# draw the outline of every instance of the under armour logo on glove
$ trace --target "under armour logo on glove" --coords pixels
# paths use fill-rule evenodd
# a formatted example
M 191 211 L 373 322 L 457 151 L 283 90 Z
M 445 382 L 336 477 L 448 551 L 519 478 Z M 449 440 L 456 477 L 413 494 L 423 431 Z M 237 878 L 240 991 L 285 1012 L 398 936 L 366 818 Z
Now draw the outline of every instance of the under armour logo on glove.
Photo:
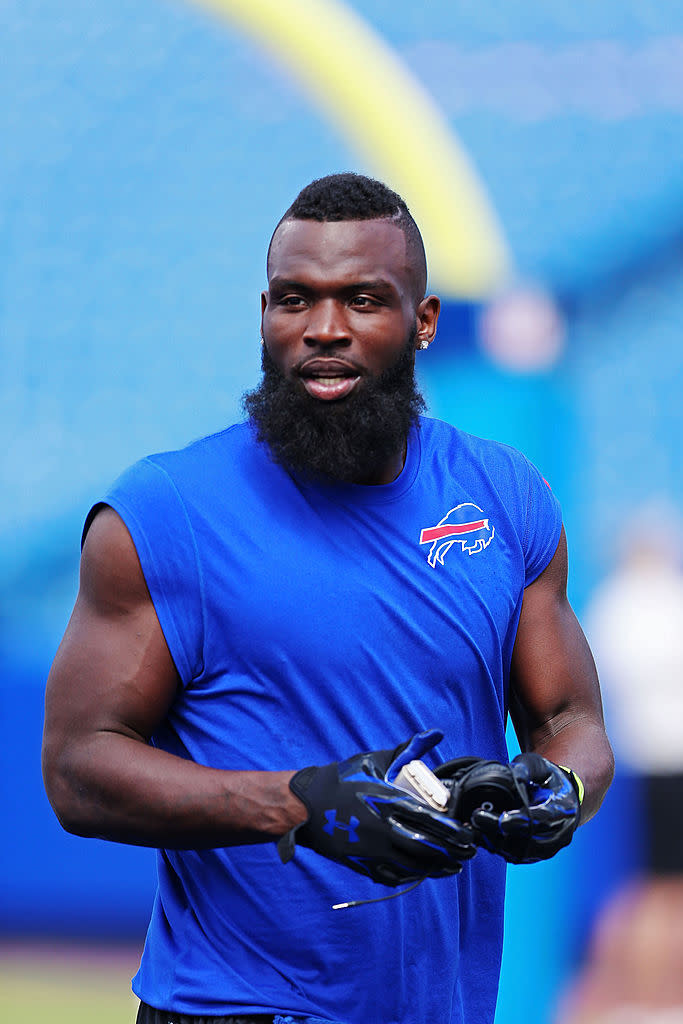
M 432 749 L 442 738 L 442 732 L 430 730 L 419 734 L 395 749 L 360 753 L 342 762 L 320 767 L 308 767 L 295 774 L 289 786 L 309 810 L 308 820 L 290 831 L 277 844 L 284 864 L 293 858 L 297 842 L 378 882 L 393 886 L 427 877 L 440 877 L 458 873 L 464 862 L 476 853 L 471 829 L 392 784 L 401 767 Z
M 352 817 L 347 825 L 343 822 L 337 821 L 337 814 L 336 810 L 326 810 L 324 813 L 327 823 L 322 830 L 330 835 L 334 834 L 335 829 L 340 829 L 345 830 L 348 834 L 348 842 L 359 842 L 359 837 L 356 831 L 360 823 L 358 817 Z

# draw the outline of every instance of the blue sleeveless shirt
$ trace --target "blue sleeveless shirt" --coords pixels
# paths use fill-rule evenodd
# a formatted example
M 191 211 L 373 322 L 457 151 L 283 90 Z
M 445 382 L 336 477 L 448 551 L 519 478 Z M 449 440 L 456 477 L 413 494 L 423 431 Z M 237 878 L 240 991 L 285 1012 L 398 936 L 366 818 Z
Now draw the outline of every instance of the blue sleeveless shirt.
M 440 760 L 468 754 L 504 760 L 509 670 L 524 588 L 542 572 L 556 550 L 561 528 L 560 507 L 538 472 L 517 450 L 474 437 L 426 417 L 410 435 L 405 466 L 396 481 L 379 487 L 305 481 L 275 464 L 248 424 L 241 424 L 177 451 L 145 458 L 123 474 L 103 500 L 121 515 L 135 544 L 155 609 L 183 685 L 168 715 L 153 737 L 153 744 L 184 758 L 219 769 L 292 769 L 339 760 L 360 751 L 393 747 L 422 729 L 439 728 L 446 734 L 435 755 Z M 281 1011 L 351 1024 L 486 1024 L 493 1021 L 501 957 L 505 867 L 502 860 L 481 850 L 458 877 L 425 880 L 416 890 L 389 901 L 333 912 L 333 903 L 369 899 L 392 892 L 302 847 L 288 865 L 281 865 L 274 842 L 198 851 L 158 851 L 158 890 L 134 992 L 154 1007 L 199 1015 Z

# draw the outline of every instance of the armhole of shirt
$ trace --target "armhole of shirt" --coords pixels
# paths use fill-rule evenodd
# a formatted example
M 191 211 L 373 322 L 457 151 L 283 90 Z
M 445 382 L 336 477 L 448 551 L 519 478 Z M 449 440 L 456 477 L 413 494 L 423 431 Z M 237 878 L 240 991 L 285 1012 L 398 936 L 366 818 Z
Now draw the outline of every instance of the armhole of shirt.
M 556 552 L 562 529 L 562 515 L 560 505 L 549 484 L 532 463 L 526 460 L 528 475 L 527 504 L 523 546 L 525 562 L 525 588 L 534 582 L 547 567 Z
M 202 674 L 203 666 L 205 610 L 202 577 L 195 535 L 184 503 L 173 481 L 164 468 L 146 458 L 123 474 L 101 501 L 94 505 L 86 518 L 83 533 L 83 541 L 97 512 L 104 506 L 110 506 L 122 519 L 132 538 L 153 605 L 172 658 L 184 687 Z M 163 478 L 163 498 L 159 498 L 159 488 L 150 496 L 150 489 L 130 485 L 149 472 L 158 474 L 157 483 Z

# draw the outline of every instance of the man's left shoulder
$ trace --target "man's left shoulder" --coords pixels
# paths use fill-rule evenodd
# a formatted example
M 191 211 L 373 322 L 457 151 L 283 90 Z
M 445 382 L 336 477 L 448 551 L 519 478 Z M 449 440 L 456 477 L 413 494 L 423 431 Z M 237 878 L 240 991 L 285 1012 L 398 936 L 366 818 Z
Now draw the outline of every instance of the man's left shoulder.
M 420 420 L 420 430 L 423 446 L 427 451 L 431 448 L 442 453 L 446 453 L 493 472 L 513 473 L 526 472 L 532 464 L 524 453 L 507 443 L 469 433 L 442 420 L 423 416 Z

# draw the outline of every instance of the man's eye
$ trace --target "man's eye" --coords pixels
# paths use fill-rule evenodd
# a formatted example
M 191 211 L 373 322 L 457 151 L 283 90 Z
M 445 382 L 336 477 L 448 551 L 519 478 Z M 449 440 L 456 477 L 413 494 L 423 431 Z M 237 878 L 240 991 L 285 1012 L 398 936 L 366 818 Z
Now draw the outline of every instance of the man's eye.
M 352 304 L 357 307 L 369 307 L 378 305 L 378 301 L 373 297 L 366 295 L 358 295 L 353 297 Z
M 304 300 L 302 296 L 294 295 L 286 295 L 279 299 L 278 302 L 281 305 L 293 307 L 299 306 L 304 304 Z

